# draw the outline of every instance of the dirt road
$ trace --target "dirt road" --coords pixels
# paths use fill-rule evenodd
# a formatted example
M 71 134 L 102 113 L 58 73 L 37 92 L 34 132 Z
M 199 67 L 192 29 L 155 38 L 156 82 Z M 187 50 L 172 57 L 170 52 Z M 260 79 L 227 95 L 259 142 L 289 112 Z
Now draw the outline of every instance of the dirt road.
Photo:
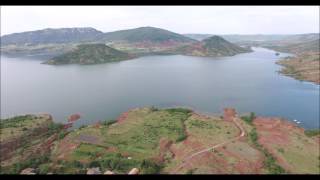
M 196 152 L 188 156 L 183 160 L 181 165 L 173 172 L 174 174 L 182 168 L 189 163 L 190 160 L 196 156 L 200 155 L 201 154 L 209 151 L 213 151 L 216 148 L 223 146 L 232 142 L 233 141 L 239 140 L 240 138 L 245 136 L 245 131 L 243 127 L 241 126 L 239 122 L 240 120 L 238 117 L 234 117 L 232 120 L 232 121 L 239 129 L 241 133 L 240 134 L 240 135 L 227 141 L 211 146 L 213 147 L 206 148 L 202 150 Z

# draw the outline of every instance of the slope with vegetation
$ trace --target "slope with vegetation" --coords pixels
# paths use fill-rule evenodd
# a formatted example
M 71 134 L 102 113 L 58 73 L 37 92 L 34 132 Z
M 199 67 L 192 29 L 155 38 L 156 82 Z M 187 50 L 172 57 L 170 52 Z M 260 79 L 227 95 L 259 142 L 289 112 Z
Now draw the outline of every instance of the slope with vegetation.
M 51 116 L 46 114 L 41 114 L 39 115 L 26 115 L 5 119 L 1 119 L 0 124 L 1 131 L 0 132 L 0 144 L 1 148 L 0 152 L 1 156 L 1 173 L 18 173 L 24 168 L 35 166 L 37 166 L 41 163 L 48 160 L 48 155 L 49 155 L 54 141 L 59 138 L 63 138 L 65 133 L 62 129 L 62 125 L 53 122 Z
M 44 63 L 49 64 L 57 65 L 62 64 L 96 64 L 109 62 L 113 62 L 131 59 L 133 56 L 129 54 L 112 48 L 103 44 L 82 44 L 78 46 L 73 50 L 59 56 L 54 57 L 50 60 Z
M 203 40 L 200 42 L 198 42 L 188 45 L 182 47 L 177 49 L 177 52 L 185 55 L 196 56 L 210 56 L 215 57 L 228 56 L 232 56 L 241 53 L 250 52 L 251 50 L 250 49 L 241 47 L 237 45 L 231 43 L 218 36 L 213 36 Z
M 233 116 L 234 120 L 218 117 L 205 116 L 188 109 L 178 108 L 162 109 L 152 108 L 137 108 L 124 113 L 115 121 L 103 121 L 99 123 L 81 127 L 70 131 L 67 135 L 55 140 L 51 149 L 50 153 L 35 159 L 29 158 L 26 164 L 15 160 L 1 169 L 1 173 L 16 173 L 27 167 L 35 168 L 35 172 L 40 174 L 55 173 L 81 174 L 87 173 L 87 168 L 98 168 L 102 170 L 119 174 L 127 174 L 130 169 L 137 168 L 141 174 L 173 173 L 192 174 L 221 174 L 234 174 L 243 173 L 247 174 L 284 173 L 310 173 L 315 174 L 319 173 L 319 135 L 318 130 L 306 131 L 286 121 L 276 118 L 256 117 L 253 113 L 249 116 L 243 116 L 241 121 L 237 116 Z M 203 150 L 219 144 L 222 145 L 207 151 Z M 244 131 L 244 136 L 240 135 Z M 190 158 L 193 154 L 198 154 Z
M 310 41 L 302 43 L 292 44 L 284 46 L 280 46 L 270 47 L 271 48 L 283 52 L 288 52 L 296 55 L 292 57 L 288 57 L 277 62 L 277 63 L 284 66 L 280 71 L 281 74 L 287 75 L 299 80 L 306 81 L 310 81 L 320 85 L 320 39 L 316 40 Z
M 90 27 L 87 27 L 83 28 L 56 28 L 58 29 L 49 28 L 41 30 L 31 31 L 19 33 L 15 33 L 7 35 L 2 36 L 1 39 L 1 46 L 8 45 L 23 45 L 46 44 L 64 43 L 79 42 L 83 42 L 92 40 L 96 39 L 98 35 L 102 34 L 102 32 Z

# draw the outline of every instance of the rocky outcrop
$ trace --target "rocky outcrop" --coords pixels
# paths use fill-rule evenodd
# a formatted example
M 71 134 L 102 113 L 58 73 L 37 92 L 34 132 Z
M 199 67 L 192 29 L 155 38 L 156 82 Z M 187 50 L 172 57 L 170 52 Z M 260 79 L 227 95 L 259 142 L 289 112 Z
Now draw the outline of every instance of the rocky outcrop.
M 36 170 L 32 168 L 27 168 L 23 170 L 22 170 L 20 174 L 25 175 L 33 175 L 37 173 L 33 172 Z
M 79 120 L 81 118 L 80 114 L 73 114 L 68 117 L 68 122 L 73 122 Z
M 223 117 L 225 121 L 232 121 L 233 118 L 236 117 L 236 112 L 234 108 L 225 108 L 224 111 L 224 116 Z
M 134 168 L 131 170 L 130 171 L 128 174 L 130 175 L 139 174 L 139 169 L 138 168 Z
M 115 173 L 109 170 L 108 170 L 103 173 L 106 175 L 108 175 L 115 174 Z
M 96 168 L 88 168 L 87 171 L 87 175 L 101 174 L 100 168 L 98 167 L 94 167 Z

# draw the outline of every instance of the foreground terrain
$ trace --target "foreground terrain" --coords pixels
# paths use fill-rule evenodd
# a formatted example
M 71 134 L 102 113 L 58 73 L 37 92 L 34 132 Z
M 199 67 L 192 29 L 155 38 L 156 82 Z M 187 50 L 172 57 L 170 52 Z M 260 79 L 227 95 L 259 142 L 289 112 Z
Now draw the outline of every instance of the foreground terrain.
M 47 115 L 30 115 L 16 117 L 12 119 L 2 120 L 1 131 L 1 154 L 6 153 L 6 157 L 1 160 L 1 173 L 18 173 L 31 174 L 35 173 L 46 174 L 50 173 L 59 174 L 98 174 L 102 173 L 109 174 L 208 174 L 230 174 L 303 173 L 319 174 L 319 131 L 306 131 L 295 125 L 279 118 L 257 117 L 253 113 L 239 117 L 233 109 L 225 109 L 223 117 L 213 117 L 199 114 L 191 110 L 179 108 L 165 109 L 152 108 L 137 108 L 124 113 L 115 121 L 106 121 L 66 131 L 67 125 L 63 126 L 52 122 L 51 117 Z M 45 147 L 49 147 L 39 149 L 40 154 L 24 153 L 29 151 L 36 152 L 37 147 Z M 32 137 L 33 141 L 25 142 L 24 137 Z M 29 132 L 39 129 L 37 136 Z M 4 147 L 11 149 L 11 152 L 5 150 Z M 40 131 L 42 127 L 48 131 Z M 22 143 L 8 143 L 13 141 Z

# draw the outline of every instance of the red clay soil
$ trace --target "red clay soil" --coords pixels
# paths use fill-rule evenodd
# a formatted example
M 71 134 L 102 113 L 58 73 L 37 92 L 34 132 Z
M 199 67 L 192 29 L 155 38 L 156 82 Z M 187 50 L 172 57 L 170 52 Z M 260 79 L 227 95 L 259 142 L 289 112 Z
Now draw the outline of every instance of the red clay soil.
M 198 158 L 190 159 L 186 165 L 181 168 L 178 172 L 174 172 L 177 173 L 181 173 L 186 170 L 195 169 L 199 167 L 204 167 L 204 166 L 208 168 L 206 173 L 223 174 L 227 173 L 226 168 L 228 166 L 228 162 L 223 157 L 213 154 L 215 153 L 210 152 L 206 152 L 196 157 Z
M 69 142 L 68 138 L 63 139 L 59 144 L 58 147 L 59 150 L 57 159 L 60 160 L 65 160 L 65 159 L 68 155 L 72 153 L 73 150 L 77 148 L 80 144 L 81 143 L 73 143 Z
M 129 111 L 122 113 L 117 119 L 117 123 L 119 123 L 119 124 L 124 122 L 127 118 L 130 111 L 129 109 Z
M 257 130 L 258 136 L 258 142 L 264 147 L 276 158 L 278 163 L 283 167 L 286 169 L 290 169 L 290 165 L 283 158 L 279 156 L 277 156 L 276 149 L 272 148 L 271 144 L 272 145 L 276 145 L 283 146 L 289 145 L 290 141 L 290 139 L 287 132 L 292 132 L 293 130 L 298 131 L 301 133 L 305 132 L 304 131 L 304 130 L 296 125 L 290 122 L 282 120 L 279 118 L 277 118 L 257 117 L 253 122 Z M 264 132 L 263 134 L 261 133 Z
M 73 126 L 73 123 L 68 123 L 63 125 L 63 129 L 66 129 L 64 130 L 68 129 Z
M 222 147 L 215 149 L 218 150 L 220 152 L 222 152 L 225 156 L 230 157 L 236 158 L 238 162 L 234 165 L 234 170 L 239 173 L 253 173 L 257 174 L 260 173 L 260 170 L 263 166 L 264 157 L 261 153 L 261 156 L 256 159 L 258 160 L 253 162 L 241 156 L 231 152 L 226 149 L 225 149 Z
M 174 155 L 170 148 L 173 142 L 172 141 L 165 138 L 161 138 L 159 142 L 159 151 L 160 151 L 158 156 L 156 158 L 155 156 L 155 161 L 159 163 L 163 163 L 165 160 L 165 156 L 168 152 L 170 153 L 172 158 L 174 158 Z
M 100 128 L 101 127 L 101 123 L 99 122 L 98 122 L 93 126 L 96 128 Z
M 73 114 L 68 117 L 68 122 L 73 122 L 79 120 L 81 118 L 80 114 Z
M 236 112 L 234 108 L 225 108 L 224 111 L 224 116 L 223 116 L 225 121 L 232 121 L 234 117 L 235 119 L 236 115 Z
M 191 135 L 189 135 L 182 143 L 184 148 L 183 149 L 179 148 L 174 144 L 170 147 L 170 149 L 176 158 L 177 157 L 178 159 L 182 159 L 187 156 L 195 152 L 204 148 L 206 147 L 202 144 L 202 143 L 198 141 Z
M 108 148 L 107 146 L 106 151 L 110 153 L 114 153 L 119 152 L 117 148 L 118 147 L 111 146 L 109 147 Z
M 192 112 L 192 116 L 195 116 L 196 119 L 204 119 L 209 120 L 210 118 L 210 117 L 205 115 L 196 113 L 197 112 Z
M 283 132 L 289 132 L 293 130 L 294 129 L 303 133 L 304 131 L 303 129 L 292 123 L 287 121 L 282 120 L 279 118 L 277 118 L 257 117 L 254 121 L 253 124 L 254 124 L 256 128 L 258 133 L 261 132 L 267 132 L 268 136 L 263 136 L 259 137 L 259 143 L 266 144 L 282 144 L 284 145 L 289 143 L 289 139 L 288 134 Z

